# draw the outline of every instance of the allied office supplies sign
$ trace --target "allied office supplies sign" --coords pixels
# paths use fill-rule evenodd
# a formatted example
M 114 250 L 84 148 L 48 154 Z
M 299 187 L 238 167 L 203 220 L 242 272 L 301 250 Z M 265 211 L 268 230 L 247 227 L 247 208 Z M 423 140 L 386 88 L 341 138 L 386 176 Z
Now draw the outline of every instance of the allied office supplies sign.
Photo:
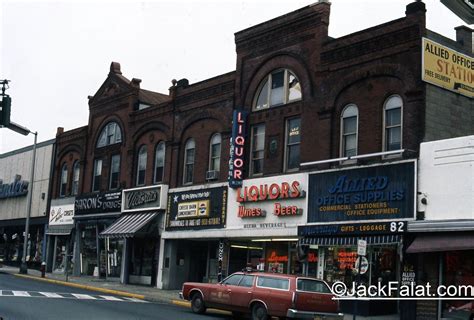
M 310 175 L 309 180 L 308 213 L 308 222 L 337 222 L 350 221 L 414 219 L 415 213 L 415 161 L 408 161 L 395 164 L 364 167 L 324 172 Z
M 423 37 L 422 44 L 422 80 L 435 85 L 466 96 L 472 98 L 474 97 L 474 58 L 470 56 L 460 53 L 447 47 Z

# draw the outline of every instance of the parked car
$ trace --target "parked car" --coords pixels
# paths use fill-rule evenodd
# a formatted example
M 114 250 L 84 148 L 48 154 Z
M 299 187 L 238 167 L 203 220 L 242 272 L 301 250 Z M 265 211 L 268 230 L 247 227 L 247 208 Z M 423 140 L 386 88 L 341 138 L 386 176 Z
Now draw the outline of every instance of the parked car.
M 196 283 L 190 282 L 184 283 L 179 296 L 183 299 L 191 301 L 192 311 L 196 313 L 204 313 L 208 307 L 232 311 L 236 317 L 251 313 L 251 319 L 260 320 L 268 319 L 272 316 L 292 318 L 331 319 L 343 319 L 343 314 L 339 312 L 339 304 L 337 300 L 333 300 L 334 296 L 326 282 L 308 277 L 270 273 L 254 272 L 238 272 L 229 276 L 221 282 L 216 284 L 206 283 Z

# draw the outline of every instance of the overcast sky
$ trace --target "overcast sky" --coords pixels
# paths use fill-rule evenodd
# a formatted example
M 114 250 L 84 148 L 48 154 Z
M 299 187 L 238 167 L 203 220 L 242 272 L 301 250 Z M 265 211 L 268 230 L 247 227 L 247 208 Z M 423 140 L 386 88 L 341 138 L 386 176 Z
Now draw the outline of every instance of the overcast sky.
M 52 2 L 36 1 L 0 0 L 0 53 L 0 79 L 11 79 L 10 88 L 7 92 L 12 98 L 12 120 L 38 133 L 38 141 L 44 141 L 55 137 L 56 129 L 59 125 L 67 130 L 86 125 L 88 121 L 88 95 L 94 95 L 106 78 L 112 61 L 120 62 L 124 77 L 142 79 L 141 88 L 168 94 L 172 79 L 186 78 L 192 83 L 235 70 L 236 59 L 234 39 L 235 32 L 298 9 L 315 2 L 316 0 L 284 0 L 260 1 L 255 0 L 213 1 L 108 1 L 104 0 L 86 1 L 58 1 Z M 329 33 L 331 37 L 338 37 L 405 16 L 405 6 L 411 1 L 403 0 L 332 0 Z M 450 38 L 455 39 L 454 27 L 465 24 L 437 0 L 426 0 L 428 28 Z M 0 153 L 5 152 L 33 144 L 33 135 L 25 137 L 6 129 L 0 129 Z

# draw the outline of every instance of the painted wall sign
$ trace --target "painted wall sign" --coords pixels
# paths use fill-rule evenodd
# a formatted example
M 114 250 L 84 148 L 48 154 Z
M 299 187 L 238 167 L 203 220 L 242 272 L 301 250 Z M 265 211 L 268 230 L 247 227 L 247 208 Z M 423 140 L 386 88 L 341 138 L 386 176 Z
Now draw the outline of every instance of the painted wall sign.
M 242 185 L 244 162 L 244 151 L 245 147 L 246 135 L 246 121 L 248 112 L 243 110 L 234 110 L 233 115 L 232 137 L 231 138 L 230 149 L 229 172 L 228 179 L 229 183 L 229 187 L 233 188 L 237 188 Z
M 175 192 L 169 192 L 168 197 L 166 223 L 166 231 L 189 229 L 223 228 L 225 226 L 227 205 L 227 187 L 217 187 L 204 189 Z
M 25 196 L 28 192 L 28 188 L 29 182 L 24 180 L 21 180 L 21 175 L 15 175 L 14 181 L 12 183 L 6 184 L 3 183 L 3 180 L 0 180 L 0 199 L 12 198 L 14 197 Z
M 75 215 L 102 213 L 121 212 L 122 196 L 121 190 L 116 192 L 96 193 L 88 194 L 77 196 L 75 202 Z
M 305 237 L 332 236 L 351 235 L 387 234 L 398 234 L 407 232 L 407 221 L 385 221 L 383 222 L 353 223 L 322 225 L 308 225 L 298 226 L 298 235 Z
M 72 204 L 52 205 L 51 206 L 49 218 L 49 224 L 50 226 L 55 225 L 70 225 L 74 224 L 73 217 L 74 219 L 74 203 L 70 203 Z
M 386 219 L 413 219 L 415 214 L 415 162 L 410 161 L 401 163 L 319 173 L 310 175 L 309 180 L 308 211 L 308 222 L 321 222 Z
M 474 58 L 456 51 L 424 37 L 422 43 L 422 80 L 435 85 L 469 97 L 474 97 Z
M 128 212 L 148 210 L 157 210 L 166 208 L 166 201 L 168 186 L 166 185 L 159 185 L 155 186 L 141 188 L 138 188 L 123 190 L 122 201 L 122 212 Z

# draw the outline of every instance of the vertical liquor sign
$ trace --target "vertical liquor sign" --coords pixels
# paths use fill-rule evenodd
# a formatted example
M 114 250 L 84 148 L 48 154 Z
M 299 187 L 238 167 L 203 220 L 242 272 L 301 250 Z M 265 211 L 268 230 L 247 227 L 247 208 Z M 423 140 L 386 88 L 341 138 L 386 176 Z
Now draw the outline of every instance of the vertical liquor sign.
M 229 187 L 233 188 L 237 188 L 242 186 L 243 175 L 244 161 L 244 151 L 246 135 L 246 121 L 248 112 L 240 109 L 236 109 L 233 113 L 232 135 L 230 143 L 230 149 L 229 172 L 228 180 L 229 182 Z

